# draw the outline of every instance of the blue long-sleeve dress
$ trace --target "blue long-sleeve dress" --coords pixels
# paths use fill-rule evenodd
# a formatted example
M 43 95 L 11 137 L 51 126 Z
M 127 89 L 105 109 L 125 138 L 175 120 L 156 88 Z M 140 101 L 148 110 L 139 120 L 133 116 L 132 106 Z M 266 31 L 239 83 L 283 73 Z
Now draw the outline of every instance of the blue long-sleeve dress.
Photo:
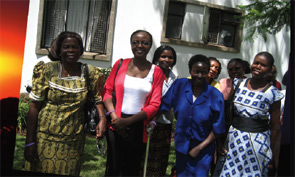
M 162 99 L 162 103 L 160 109 L 162 112 L 169 111 L 172 107 L 177 120 L 175 134 L 176 164 L 177 176 L 208 176 L 209 174 L 210 163 L 213 157 L 215 144 L 214 146 L 214 141 L 201 151 L 197 158 L 191 158 L 188 154 L 191 149 L 199 144 L 207 138 L 212 129 L 215 134 L 223 134 L 225 130 L 224 113 L 224 102 L 222 93 L 215 88 L 206 83 L 200 96 L 193 102 L 192 81 L 191 79 L 183 78 L 175 81 Z

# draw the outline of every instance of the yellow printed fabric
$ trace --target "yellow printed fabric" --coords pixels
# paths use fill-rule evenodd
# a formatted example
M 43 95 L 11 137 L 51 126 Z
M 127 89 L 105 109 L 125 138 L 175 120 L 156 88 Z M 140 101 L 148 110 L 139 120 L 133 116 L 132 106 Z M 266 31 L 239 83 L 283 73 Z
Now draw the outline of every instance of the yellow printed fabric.
M 84 148 L 85 135 L 83 127 L 85 118 L 84 113 L 84 106 L 86 102 L 87 94 L 84 65 L 81 62 L 81 76 L 61 77 L 62 64 L 58 61 L 45 64 L 41 62 L 35 66 L 33 74 L 33 86 L 30 95 L 31 98 L 36 101 L 41 101 L 43 105 L 39 113 L 38 118 L 36 141 L 39 160 L 35 163 L 26 162 L 25 169 L 29 171 L 66 175 L 79 176 Z M 89 65 L 89 75 L 91 88 L 95 96 L 97 103 L 102 100 L 101 93 L 101 87 L 103 76 L 102 72 L 98 68 Z

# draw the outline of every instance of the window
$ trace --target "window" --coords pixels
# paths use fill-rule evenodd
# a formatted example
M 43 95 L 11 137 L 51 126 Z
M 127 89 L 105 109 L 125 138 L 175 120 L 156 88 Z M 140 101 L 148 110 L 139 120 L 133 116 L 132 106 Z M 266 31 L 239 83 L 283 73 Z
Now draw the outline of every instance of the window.
M 45 49 L 50 47 L 51 42 L 61 31 L 73 31 L 79 33 L 83 40 L 83 44 L 85 49 L 83 58 L 105 60 L 110 60 L 110 53 L 112 45 L 114 17 L 115 0 L 85 0 L 81 1 L 73 0 L 42 0 L 40 4 L 40 11 L 39 18 L 40 18 L 38 26 L 38 32 L 37 53 L 42 54 L 46 53 Z
M 210 10 L 209 27 L 208 31 L 207 42 L 210 43 L 224 46 L 229 47 L 234 47 L 234 42 L 235 34 L 236 30 L 239 25 L 239 21 L 235 19 L 235 16 L 240 14 L 229 13 L 211 8 Z
M 197 1 L 181 0 L 167 0 L 166 3 L 162 35 L 162 42 L 197 47 L 232 52 L 239 52 L 240 48 L 242 30 L 240 26 L 240 23 L 236 16 L 241 16 L 243 12 L 241 10 L 212 4 Z

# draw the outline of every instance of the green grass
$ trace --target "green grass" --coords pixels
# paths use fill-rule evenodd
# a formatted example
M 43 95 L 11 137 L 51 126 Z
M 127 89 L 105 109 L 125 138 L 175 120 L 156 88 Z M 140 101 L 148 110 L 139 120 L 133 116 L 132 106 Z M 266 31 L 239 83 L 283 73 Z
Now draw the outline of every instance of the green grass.
M 85 160 L 84 161 L 81 168 L 80 176 L 85 177 L 89 177 L 98 176 L 96 177 L 104 176 L 105 169 L 106 163 L 106 158 L 98 155 L 97 149 L 96 146 L 96 139 L 92 137 L 86 137 L 83 160 Z M 14 156 L 14 160 L 13 169 L 17 170 L 21 170 L 23 169 L 25 160 L 24 159 L 24 152 L 25 136 L 24 136 L 17 134 L 16 138 L 16 142 Z M 171 172 L 171 168 L 174 166 L 175 160 L 175 152 L 174 143 L 171 143 L 171 146 L 169 159 L 168 166 L 166 172 L 167 175 L 169 176 Z

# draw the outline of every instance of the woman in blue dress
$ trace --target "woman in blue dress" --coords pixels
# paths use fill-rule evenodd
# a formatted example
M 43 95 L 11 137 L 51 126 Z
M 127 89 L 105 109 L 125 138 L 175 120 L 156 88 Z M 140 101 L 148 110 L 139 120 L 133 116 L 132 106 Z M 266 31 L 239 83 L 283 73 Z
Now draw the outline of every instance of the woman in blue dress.
M 267 52 L 261 52 L 256 55 L 251 67 L 252 78 L 246 78 L 241 81 L 234 98 L 234 117 L 232 121 L 232 125 L 229 130 L 227 137 L 226 146 L 227 151 L 225 162 L 219 162 L 224 165 L 216 164 L 222 168 L 216 170 L 216 176 L 253 176 L 257 177 L 264 176 L 268 176 L 268 167 L 274 164 L 276 159 L 272 158 L 272 154 L 280 125 L 280 101 L 284 96 L 277 88 L 267 81 L 266 77 L 271 72 L 274 62 L 273 56 Z M 236 87 L 239 79 L 234 79 L 234 87 Z
M 189 70 L 192 79 L 184 78 L 175 80 L 171 87 L 162 99 L 161 110 L 162 112 L 166 112 L 173 108 L 174 114 L 177 120 L 175 134 L 176 164 L 176 168 L 177 176 L 209 176 L 209 170 L 211 161 L 213 157 L 215 143 L 214 142 L 217 134 L 221 134 L 225 131 L 224 118 L 224 102 L 222 93 L 215 88 L 209 85 L 206 81 L 210 67 L 209 59 L 203 55 L 194 55 L 189 62 Z

